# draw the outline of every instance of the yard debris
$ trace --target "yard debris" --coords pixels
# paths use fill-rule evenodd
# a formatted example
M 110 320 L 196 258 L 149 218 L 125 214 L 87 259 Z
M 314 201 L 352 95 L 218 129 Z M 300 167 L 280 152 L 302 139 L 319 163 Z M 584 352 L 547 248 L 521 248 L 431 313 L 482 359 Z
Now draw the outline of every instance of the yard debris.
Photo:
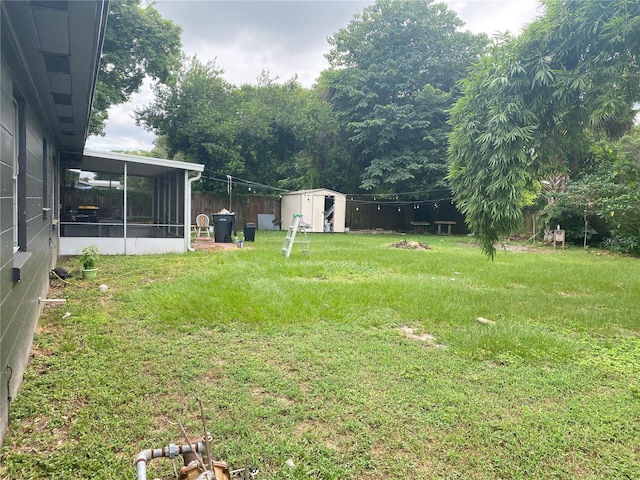
M 497 323 L 494 321 L 490 320 L 483 317 L 478 317 L 476 320 L 477 322 L 488 325 L 494 325 Z
M 108 286 L 105 284 L 100 284 L 98 288 L 101 293 L 104 293 L 108 291 Z
M 65 268 L 61 267 L 56 267 L 50 271 L 50 282 L 55 279 L 60 280 L 63 284 L 65 287 L 68 283 L 67 279 L 71 277 L 69 273 Z
M 45 305 L 58 305 L 66 303 L 66 299 L 56 298 L 48 298 L 38 297 L 38 302 Z
M 446 348 L 445 346 L 436 342 L 436 337 L 428 333 L 417 334 L 415 329 L 408 326 L 404 326 L 399 329 L 402 334 L 407 338 L 424 342 L 428 345 L 435 348 Z
M 370 229 L 354 230 L 350 230 L 350 233 L 361 234 L 398 234 L 400 233 L 393 230 L 385 230 L 381 228 L 377 228 L 375 229 Z
M 415 241 L 411 241 L 401 240 L 403 241 L 390 245 L 395 248 L 403 249 L 422 250 L 431 249 L 431 247 L 425 244 Z

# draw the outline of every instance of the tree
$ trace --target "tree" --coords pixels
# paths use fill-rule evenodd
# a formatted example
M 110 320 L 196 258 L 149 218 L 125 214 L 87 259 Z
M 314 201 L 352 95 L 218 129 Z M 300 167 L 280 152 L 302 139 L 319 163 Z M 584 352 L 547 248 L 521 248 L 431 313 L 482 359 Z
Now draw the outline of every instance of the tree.
M 391 191 L 398 189 L 425 189 L 441 187 L 447 170 L 446 140 L 449 131 L 447 110 L 457 96 L 457 83 L 464 75 L 466 69 L 486 45 L 486 37 L 458 31 L 464 23 L 443 4 L 434 4 L 431 0 L 418 2 L 380 0 L 367 8 L 344 29 L 340 30 L 329 39 L 332 48 L 327 57 L 332 68 L 322 73 L 321 83 L 326 86 L 329 99 L 343 124 L 352 143 L 361 168 L 361 187 L 368 190 Z
M 449 177 L 458 205 L 466 216 L 467 223 L 487 254 L 493 257 L 498 236 L 513 233 L 521 226 L 523 205 L 539 180 L 553 174 L 579 168 L 578 161 L 588 145 L 586 133 L 589 129 L 602 131 L 614 136 L 621 134 L 632 125 L 634 103 L 640 98 L 640 66 L 637 55 L 640 50 L 640 3 L 627 0 L 600 1 L 596 0 L 545 0 L 546 14 L 527 28 L 520 38 L 500 38 L 489 53 L 477 63 L 463 83 L 463 97 L 454 105 L 450 122 L 453 128 L 449 152 L 451 162 Z
M 187 161 L 205 164 L 209 173 L 220 172 L 234 173 L 242 169 L 243 160 L 240 154 L 240 149 L 235 140 L 240 119 L 237 89 L 222 78 L 223 70 L 219 69 L 214 62 L 202 63 L 195 56 L 185 63 L 174 82 L 170 86 L 159 84 L 154 87 L 155 103 L 136 110 L 136 121 L 163 139 L 163 145 L 166 149 L 168 157 L 173 158 L 178 154 Z M 202 182 L 204 188 L 215 188 L 217 184 L 205 178 Z
M 244 160 L 244 171 L 236 173 L 250 179 L 254 179 L 273 184 L 285 189 L 295 189 L 328 186 L 338 188 L 346 183 L 342 166 L 345 155 L 344 140 L 329 104 L 320 97 L 317 91 L 302 88 L 295 78 L 280 85 L 264 71 L 256 85 L 244 85 L 240 87 L 241 104 L 240 109 L 241 120 L 236 141 L 241 147 L 241 154 Z
M 149 5 L 144 8 L 140 6 L 139 0 L 110 0 L 109 10 L 99 72 L 90 120 L 89 133 L 94 135 L 103 134 L 109 107 L 127 102 L 133 93 L 138 92 L 146 76 L 162 83 L 167 83 L 173 74 L 179 69 L 181 58 L 181 27 L 168 20 L 162 18 L 156 9 Z
M 580 198 L 589 198 L 589 210 L 599 216 L 607 224 L 611 235 L 605 239 L 604 246 L 619 252 L 640 256 L 640 127 L 635 127 L 629 134 L 614 142 L 599 142 L 593 169 L 570 184 L 571 199 L 576 207 L 580 207 Z
M 611 168 L 602 168 L 600 177 L 596 177 L 593 191 L 598 193 L 595 203 L 595 207 L 603 218 L 607 220 L 612 234 L 606 246 L 625 253 L 630 253 L 640 257 L 640 128 L 636 127 L 630 134 L 623 137 L 616 143 L 618 158 Z
M 207 173 L 200 186 L 209 191 L 219 189 L 222 185 L 211 176 L 232 175 L 251 181 L 286 189 L 310 188 L 316 186 L 337 185 L 345 181 L 344 172 L 338 167 L 344 156 L 343 140 L 329 104 L 318 96 L 317 92 L 302 88 L 295 78 L 280 85 L 265 72 L 260 76 L 256 85 L 243 85 L 238 88 L 226 82 L 222 77 L 223 72 L 212 62 L 203 64 L 195 58 L 186 64 L 171 87 L 159 85 L 155 88 L 156 98 L 154 103 L 137 111 L 137 121 L 160 137 L 169 157 L 180 156 L 186 160 L 205 164 Z
M 269 77 L 268 72 L 263 72 L 256 85 L 245 84 L 240 87 L 240 105 L 239 109 L 240 121 L 236 139 L 239 145 L 244 163 L 242 171 L 236 173 L 252 180 L 256 180 L 283 188 L 298 188 L 304 181 L 304 173 L 296 172 L 296 163 L 304 150 L 311 134 L 309 120 L 305 114 L 304 106 L 307 100 L 308 91 L 300 86 L 295 77 L 280 85 L 276 80 Z

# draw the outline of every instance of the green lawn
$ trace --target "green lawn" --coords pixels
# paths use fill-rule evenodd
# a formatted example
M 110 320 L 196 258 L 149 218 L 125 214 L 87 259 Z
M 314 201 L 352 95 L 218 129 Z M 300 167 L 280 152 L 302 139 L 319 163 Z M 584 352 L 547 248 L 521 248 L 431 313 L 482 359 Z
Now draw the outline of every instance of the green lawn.
M 12 424 L 2 452 L 1 479 L 135 479 L 132 457 L 142 449 L 183 442 L 178 421 L 195 437 L 203 434 L 197 398 L 203 399 L 216 457 L 239 469 L 249 463 L 260 467 L 259 479 L 509 479 L 640 478 L 640 261 L 590 250 L 541 247 L 535 251 L 499 251 L 492 263 L 464 237 L 310 234 L 311 256 L 304 255 L 297 244 L 288 260 L 279 255 L 285 232 L 259 232 L 254 244 L 227 251 L 141 257 L 101 257 L 99 278 L 92 282 L 75 279 L 59 294 L 68 299 L 66 305 L 46 308 L 37 331 L 31 363 L 11 411 Z M 172 461 L 151 462 L 147 478 L 172 478 Z M 407 239 L 429 244 L 430 250 L 393 249 L 390 244 Z M 101 282 L 110 286 L 106 294 L 98 291 Z M 479 316 L 497 323 L 478 323 Z

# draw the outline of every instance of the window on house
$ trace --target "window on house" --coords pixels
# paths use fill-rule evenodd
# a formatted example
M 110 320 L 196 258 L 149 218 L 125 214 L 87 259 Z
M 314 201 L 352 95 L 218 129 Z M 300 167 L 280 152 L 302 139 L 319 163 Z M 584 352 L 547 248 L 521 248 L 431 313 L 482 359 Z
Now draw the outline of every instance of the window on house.
M 48 143 L 46 138 L 43 138 L 42 166 L 42 208 L 44 209 L 49 207 L 48 182 Z
M 13 176 L 12 180 L 13 194 L 13 247 L 14 253 L 20 250 L 25 252 L 27 248 L 26 227 L 26 110 L 24 100 L 14 98 L 13 103 L 14 114 L 13 157 Z
M 53 147 L 50 150 L 50 161 L 52 176 L 52 186 L 50 192 L 50 205 L 49 205 L 52 209 L 52 217 L 59 218 L 60 198 L 60 176 L 59 163 L 57 157 L 57 153 L 55 153 Z
M 18 217 L 18 193 L 19 165 L 18 157 L 19 155 L 19 142 L 18 138 L 19 124 L 19 110 L 17 101 L 14 98 L 13 103 L 13 156 L 12 163 L 13 167 L 12 182 L 12 212 L 13 223 L 12 227 L 13 235 L 13 250 L 15 254 L 19 249 L 18 236 L 18 226 L 19 222 Z

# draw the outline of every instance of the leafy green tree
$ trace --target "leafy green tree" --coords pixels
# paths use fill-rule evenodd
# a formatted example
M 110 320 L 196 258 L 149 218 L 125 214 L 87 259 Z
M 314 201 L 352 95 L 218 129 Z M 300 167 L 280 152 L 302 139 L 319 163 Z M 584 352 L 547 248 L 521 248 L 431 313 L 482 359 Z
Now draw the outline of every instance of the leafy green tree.
M 640 127 L 635 127 L 631 132 L 615 142 L 609 142 L 604 146 L 599 147 L 596 167 L 573 183 L 571 192 L 578 192 L 571 197 L 577 206 L 580 198 L 587 198 L 590 211 L 596 214 L 605 222 L 611 232 L 605 243 L 606 247 L 624 253 L 640 255 Z
M 109 107 L 127 102 L 133 93 L 138 92 L 146 76 L 162 83 L 167 83 L 173 74 L 180 68 L 181 54 L 181 27 L 162 17 L 152 5 L 141 7 L 139 0 L 110 0 L 109 11 L 101 59 L 100 69 L 94 97 L 89 129 L 90 134 L 103 134 Z
M 296 158 L 305 147 L 310 133 L 303 107 L 308 92 L 300 86 L 295 78 L 281 84 L 270 78 L 267 72 L 263 72 L 256 85 L 241 85 L 240 90 L 240 101 L 239 114 L 241 119 L 236 139 L 244 162 L 243 169 L 236 173 L 252 180 L 259 178 L 262 182 L 287 188 L 289 183 L 299 183 L 294 172 Z
M 295 189 L 328 186 L 339 188 L 344 182 L 344 173 L 341 167 L 344 156 L 344 141 L 330 105 L 319 96 L 316 91 L 302 88 L 295 78 L 280 85 L 263 72 L 256 85 L 244 85 L 240 87 L 240 112 L 241 120 L 236 140 L 241 149 L 241 155 L 244 160 L 244 169 L 236 174 L 287 189 Z
M 432 0 L 417 2 L 379 0 L 373 5 L 368 7 L 345 28 L 339 31 L 328 40 L 333 47 L 327 57 L 332 68 L 322 73 L 321 83 L 327 90 L 328 97 L 345 128 L 361 170 L 361 187 L 370 190 L 387 191 L 441 187 L 447 170 L 446 140 L 449 131 L 447 110 L 457 95 L 457 83 L 464 75 L 472 60 L 478 56 L 486 44 L 486 37 L 459 31 L 464 23 L 442 3 L 434 4 Z
M 640 66 L 637 55 L 640 50 L 640 2 L 624 0 L 545 0 L 546 14 L 527 28 L 520 38 L 500 38 L 488 54 L 480 60 L 463 82 L 464 95 L 452 109 L 449 156 L 451 160 L 449 177 L 458 205 L 466 216 L 468 225 L 479 240 L 485 253 L 492 257 L 495 252 L 494 245 L 500 235 L 513 233 L 521 227 L 522 207 L 540 180 L 559 172 L 577 171 L 589 145 L 587 132 L 592 129 L 618 137 L 632 125 L 634 103 L 640 98 Z
M 153 104 L 137 111 L 137 121 L 156 133 L 170 158 L 178 157 L 206 165 L 206 173 L 201 186 L 208 191 L 226 187 L 210 177 L 214 175 L 228 174 L 259 183 L 290 189 L 308 188 L 316 186 L 338 186 L 345 180 L 340 164 L 344 157 L 344 140 L 329 104 L 314 91 L 302 88 L 295 78 L 281 84 L 270 78 L 266 72 L 260 76 L 256 85 L 243 85 L 238 88 L 226 82 L 222 77 L 223 72 L 212 63 L 203 64 L 194 58 L 182 70 L 172 87 L 159 85 L 155 88 L 156 98 Z
M 223 72 L 212 61 L 204 64 L 194 57 L 185 64 L 172 85 L 168 86 L 159 84 L 154 87 L 155 95 L 154 104 L 136 110 L 136 121 L 163 138 L 163 145 L 170 159 L 178 155 L 185 160 L 205 165 L 209 173 L 223 172 L 234 174 L 243 168 L 243 160 L 240 154 L 240 148 L 235 141 L 238 126 L 241 121 L 239 113 L 239 101 L 236 87 L 225 81 L 222 76 Z M 204 189 L 215 189 L 217 184 L 204 177 L 202 183 Z

